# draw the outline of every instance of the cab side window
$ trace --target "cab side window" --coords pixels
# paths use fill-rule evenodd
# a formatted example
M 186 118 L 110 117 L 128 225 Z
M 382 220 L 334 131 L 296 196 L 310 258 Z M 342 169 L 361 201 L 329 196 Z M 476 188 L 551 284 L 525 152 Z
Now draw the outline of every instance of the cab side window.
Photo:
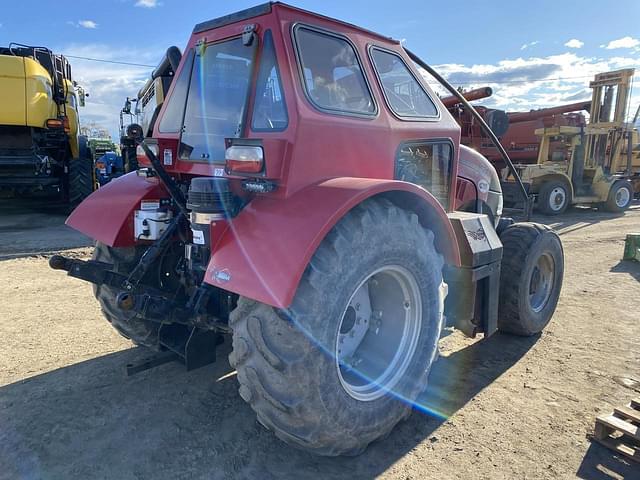
M 168 101 L 166 109 L 159 125 L 159 131 L 162 133 L 177 133 L 181 131 L 183 124 L 183 120 L 187 94 L 191 77 L 194 55 L 194 51 L 190 50 L 187 55 L 184 66 L 178 78 L 174 80 L 176 83 L 172 94 Z M 141 107 L 140 103 L 136 103 L 136 113 Z
M 343 37 L 299 25 L 294 32 L 303 81 L 308 98 L 317 108 L 334 113 L 339 113 L 365 115 L 375 115 L 376 107 L 357 56 L 352 45 Z
M 287 128 L 288 122 L 288 118 L 286 106 L 271 30 L 266 30 L 264 37 L 264 42 L 259 71 L 256 84 L 256 94 L 254 108 L 252 118 L 252 129 L 255 131 L 281 131 Z
M 413 75 L 401 57 L 393 53 L 373 47 L 370 51 L 372 60 L 380 83 L 383 89 L 389 107 L 398 117 L 416 117 L 421 118 L 436 117 L 438 112 L 433 102 Z

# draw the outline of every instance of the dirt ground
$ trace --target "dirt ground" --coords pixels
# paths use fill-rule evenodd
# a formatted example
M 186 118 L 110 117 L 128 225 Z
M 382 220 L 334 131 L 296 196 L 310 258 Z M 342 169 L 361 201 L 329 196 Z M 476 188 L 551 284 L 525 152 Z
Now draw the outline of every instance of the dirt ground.
M 0 302 L 0 479 L 84 479 L 88 478 L 145 479 L 291 478 L 500 479 L 581 478 L 585 479 L 640 478 L 640 468 L 588 440 L 595 416 L 640 395 L 640 265 L 620 261 L 625 233 L 640 231 L 640 204 L 621 216 L 576 209 L 551 223 L 561 233 L 566 255 L 565 282 L 558 310 L 542 336 L 528 339 L 497 335 L 485 341 L 466 340 L 455 332 L 442 340 L 443 355 L 432 371 L 431 385 L 414 414 L 385 440 L 373 444 L 363 455 L 353 458 L 319 458 L 286 446 L 258 424 L 253 413 L 237 394 L 237 381 L 226 359 L 230 341 L 220 347 L 218 363 L 187 373 L 175 362 L 126 378 L 125 365 L 148 358 L 149 354 L 120 337 L 101 316 L 89 285 L 47 268 L 47 255 L 29 253 L 73 248 L 73 255 L 88 256 L 87 239 L 62 226 L 64 214 L 32 210 L 0 209 L 0 280 L 3 290 Z

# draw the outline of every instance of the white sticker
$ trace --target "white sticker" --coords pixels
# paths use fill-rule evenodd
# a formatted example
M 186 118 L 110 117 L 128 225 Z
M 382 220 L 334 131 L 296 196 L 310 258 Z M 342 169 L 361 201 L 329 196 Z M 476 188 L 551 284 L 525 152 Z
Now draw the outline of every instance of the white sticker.
M 158 200 L 142 200 L 140 204 L 141 210 L 156 210 L 160 208 L 160 201 Z
M 172 165 L 172 150 L 170 149 L 164 149 L 163 157 L 163 161 L 164 165 Z
M 231 274 L 229 270 L 225 268 L 226 269 L 215 269 L 212 275 L 214 280 L 218 283 L 226 283 L 230 281 L 231 279 Z
M 193 241 L 196 244 L 203 245 L 205 244 L 205 240 L 203 231 L 199 230 L 192 229 Z
M 489 190 L 490 186 L 489 182 L 483 179 L 478 182 L 478 190 L 482 193 L 487 193 Z
M 214 176 L 216 177 L 220 177 L 224 176 L 224 168 L 214 168 Z

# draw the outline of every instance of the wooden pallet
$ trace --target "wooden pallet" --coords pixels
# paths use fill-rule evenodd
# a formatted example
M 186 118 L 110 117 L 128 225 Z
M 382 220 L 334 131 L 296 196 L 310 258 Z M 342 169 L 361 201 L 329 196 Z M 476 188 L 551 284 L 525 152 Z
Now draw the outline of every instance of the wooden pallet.
M 619 407 L 615 408 L 613 413 L 609 415 L 604 415 L 597 417 L 594 432 L 592 439 L 612 450 L 633 460 L 640 463 L 640 398 L 632 400 L 627 406 Z

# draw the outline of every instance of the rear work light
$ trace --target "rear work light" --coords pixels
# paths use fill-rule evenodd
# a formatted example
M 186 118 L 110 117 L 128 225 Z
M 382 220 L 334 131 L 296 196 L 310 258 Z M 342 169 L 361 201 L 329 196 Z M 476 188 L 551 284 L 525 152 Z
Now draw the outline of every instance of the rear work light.
M 47 120 L 46 121 L 46 127 L 48 128 L 55 129 L 59 129 L 64 127 L 64 123 L 62 119 L 49 119 Z
M 264 168 L 264 152 L 261 140 L 251 139 L 226 139 L 225 164 L 226 174 L 238 174 L 242 175 L 251 174 L 259 174 L 263 172 Z

